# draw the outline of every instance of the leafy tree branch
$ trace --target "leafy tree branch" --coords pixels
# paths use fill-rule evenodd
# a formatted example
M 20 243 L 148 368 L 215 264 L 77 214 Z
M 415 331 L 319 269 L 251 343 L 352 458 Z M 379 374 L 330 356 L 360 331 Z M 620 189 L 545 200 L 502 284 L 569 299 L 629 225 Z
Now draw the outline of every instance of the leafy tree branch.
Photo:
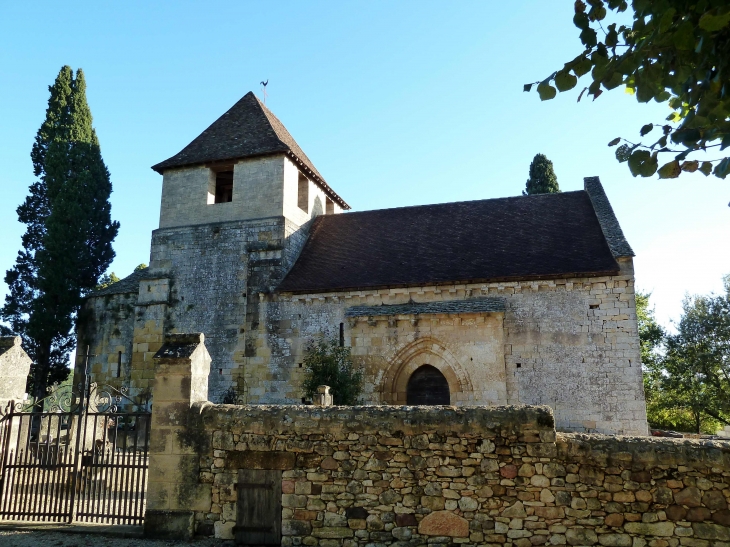
M 593 81 L 579 93 L 578 102 L 587 93 L 595 100 L 606 90 L 612 90 L 622 85 L 641 102 L 667 103 L 673 111 L 667 118 L 668 124 L 645 124 L 640 131 L 642 138 L 659 126 L 663 134 L 652 144 L 636 143 L 620 138 L 610 141 L 609 147 L 625 141 L 616 151 L 618 161 L 627 163 L 633 176 L 649 177 L 658 172 L 659 178 L 677 178 L 681 173 L 699 171 L 707 176 L 711 174 L 723 179 L 730 173 L 730 156 L 711 159 L 689 159 L 690 155 L 703 152 L 712 147 L 719 147 L 721 151 L 730 146 L 730 4 L 725 0 L 700 0 L 691 3 L 684 0 L 632 0 L 633 24 L 629 26 L 614 22 L 604 25 L 609 15 L 614 17 L 630 8 L 626 0 L 576 0 L 573 22 L 579 30 L 584 51 L 544 80 L 524 85 L 524 91 L 531 91 L 534 86 L 542 101 L 553 99 L 557 94 L 575 88 L 582 77 L 588 75 Z M 675 155 L 672 160 L 659 167 L 659 154 Z M 604 34 L 600 41 L 598 30 Z

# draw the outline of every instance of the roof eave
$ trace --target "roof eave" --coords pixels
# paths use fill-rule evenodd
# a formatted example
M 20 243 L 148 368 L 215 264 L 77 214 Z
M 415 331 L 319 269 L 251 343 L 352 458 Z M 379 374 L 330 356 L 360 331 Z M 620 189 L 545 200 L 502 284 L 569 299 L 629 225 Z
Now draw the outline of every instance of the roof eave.
M 310 177 L 324 190 L 327 195 L 338 203 L 342 209 L 347 210 L 351 209 L 351 207 L 316 173 L 312 170 L 299 158 L 290 150 L 286 153 L 289 158 L 294 160 L 299 168 L 304 171 L 306 175 Z
M 269 156 L 274 155 L 283 154 L 294 161 L 298 168 L 315 181 L 325 192 L 329 197 L 339 204 L 342 209 L 347 210 L 352 209 L 328 184 L 289 149 L 286 148 L 279 151 L 269 152 L 263 154 L 259 154 L 216 159 L 215 162 L 237 161 L 243 159 Z M 174 156 L 150 167 L 159 174 L 163 176 L 165 170 L 209 164 L 213 160 L 176 163 L 166 165 L 166 163 L 176 156 Z
M 348 286 L 339 287 L 296 289 L 278 288 L 274 291 L 281 294 L 315 294 L 331 292 L 340 292 L 370 290 L 380 290 L 413 287 L 440 286 L 503 282 L 529 281 L 548 280 L 572 278 L 612 276 L 620 274 L 620 268 L 617 263 L 617 268 L 613 270 L 586 272 L 572 272 L 556 274 L 543 275 L 509 276 L 486 278 L 478 278 L 466 280 L 458 280 L 427 282 L 394 284 Z

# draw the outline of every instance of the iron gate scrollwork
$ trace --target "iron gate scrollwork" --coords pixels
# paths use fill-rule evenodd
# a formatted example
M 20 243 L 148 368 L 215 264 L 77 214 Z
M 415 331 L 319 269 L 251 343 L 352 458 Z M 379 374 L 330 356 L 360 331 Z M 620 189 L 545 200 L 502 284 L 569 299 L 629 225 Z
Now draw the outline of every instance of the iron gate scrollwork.
M 0 519 L 57 522 L 89 522 L 113 524 L 142 524 L 144 516 L 151 411 L 149 393 L 133 398 L 126 388 L 85 382 L 78 386 L 52 386 L 47 397 L 35 402 L 10 401 L 6 409 L 0 409 Z

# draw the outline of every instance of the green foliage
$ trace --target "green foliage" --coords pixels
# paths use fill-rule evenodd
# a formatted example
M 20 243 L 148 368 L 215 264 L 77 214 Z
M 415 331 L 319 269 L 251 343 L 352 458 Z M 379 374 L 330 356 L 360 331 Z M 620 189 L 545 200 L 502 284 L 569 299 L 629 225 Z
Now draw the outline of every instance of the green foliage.
M 676 334 L 669 335 L 657 324 L 649 307 L 649 294 L 638 293 L 636 298 L 638 323 L 641 346 L 648 421 L 652 427 L 699 433 L 714 433 L 721 424 L 730 424 L 730 289 L 724 296 L 696 296 L 685 300 L 683 314 Z
M 6 274 L 5 280 L 9 289 L 0 317 L 9 323 L 13 331 L 23 337 L 25 349 L 34 361 L 32 368 L 32 390 L 36 397 L 44 395 L 46 385 L 66 377 L 69 351 L 73 348 L 73 328 L 83 297 L 96 287 L 97 281 L 114 257 L 111 245 L 118 231 L 119 224 L 111 221 L 109 198 L 111 191 L 109 174 L 103 161 L 86 99 L 84 74 L 80 69 L 75 76 L 70 67 L 64 65 L 51 88 L 46 118 L 38 132 L 31 153 L 36 181 L 31 185 L 28 197 L 17 210 L 19 221 L 27 225 L 16 263 Z
M 650 307 L 650 293 L 636 292 L 636 308 L 643 374 L 643 379 L 647 410 L 647 420 L 652 427 L 662 429 L 687 430 L 691 429 L 691 422 L 685 411 L 672 408 L 666 408 L 667 400 L 666 394 L 662 390 L 663 368 L 661 349 L 664 341 L 665 331 L 656 321 L 653 308 Z
M 695 422 L 697 426 L 702 419 L 712 422 L 713 430 L 720 424 L 730 425 L 730 288 L 726 279 L 726 295 L 694 296 L 685 300 L 683 314 L 679 324 L 677 334 L 668 336 L 666 343 L 667 348 L 664 366 L 667 375 L 664 381 L 667 389 L 675 391 L 685 406 L 696 416 Z
M 232 385 L 224 392 L 221 398 L 221 404 L 238 404 L 239 397 L 236 389 Z
M 524 85 L 524 91 L 530 91 L 535 83 L 541 100 L 548 100 L 576 86 L 579 79 L 590 72 L 591 83 L 581 91 L 578 100 L 586 93 L 596 99 L 605 91 L 622 85 L 641 102 L 654 101 L 667 104 L 673 111 L 662 124 L 644 124 L 640 131 L 641 138 L 660 128 L 660 134 L 645 144 L 620 138 L 611 141 L 608 146 L 614 146 L 624 139 L 626 143 L 617 150 L 616 157 L 621 162 L 627 161 L 633 176 L 648 177 L 658 173 L 660 178 L 676 178 L 683 172 L 701 171 L 706 176 L 712 173 L 723 180 L 730 172 L 730 156 L 702 161 L 687 159 L 691 154 L 715 148 L 721 151 L 730 146 L 730 3 L 726 0 L 703 0 L 692 2 L 681 0 L 632 0 L 633 24 L 629 26 L 607 21 L 609 16 L 615 17 L 629 8 L 627 0 L 576 0 L 574 22 L 585 50 L 543 81 Z M 669 154 L 675 158 L 659 167 L 659 154 Z
M 114 271 L 109 274 L 104 274 L 99 280 L 95 288 L 97 290 L 103 289 L 121 280 L 115 273 Z
M 97 290 L 103 289 L 121 280 L 113 271 L 109 274 L 105 274 L 100 277 L 98 282 L 95 288 Z M 142 263 L 134 268 L 134 272 L 135 272 L 148 268 L 147 264 Z
M 543 154 L 536 154 L 530 165 L 529 172 L 529 177 L 526 183 L 526 188 L 523 192 L 523 195 L 528 195 L 552 193 L 559 193 L 560 191 L 556 175 L 555 175 L 552 162 Z
M 311 399 L 316 394 L 318 385 L 327 385 L 331 387 L 331 394 L 336 405 L 352 405 L 356 403 L 362 389 L 363 375 L 362 371 L 353 366 L 350 347 L 342 347 L 334 340 L 319 339 L 310 343 L 307 348 L 306 354 L 303 363 L 305 369 L 303 387 L 305 396 Z

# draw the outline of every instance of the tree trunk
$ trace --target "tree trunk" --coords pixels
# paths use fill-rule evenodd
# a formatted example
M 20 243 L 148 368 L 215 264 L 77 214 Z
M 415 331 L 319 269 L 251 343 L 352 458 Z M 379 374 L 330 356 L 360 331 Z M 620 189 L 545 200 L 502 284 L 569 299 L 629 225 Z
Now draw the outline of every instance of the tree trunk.
M 38 345 L 37 351 L 35 356 L 36 360 L 33 372 L 33 396 L 36 402 L 47 396 L 48 378 L 50 367 L 51 342 L 45 342 Z

